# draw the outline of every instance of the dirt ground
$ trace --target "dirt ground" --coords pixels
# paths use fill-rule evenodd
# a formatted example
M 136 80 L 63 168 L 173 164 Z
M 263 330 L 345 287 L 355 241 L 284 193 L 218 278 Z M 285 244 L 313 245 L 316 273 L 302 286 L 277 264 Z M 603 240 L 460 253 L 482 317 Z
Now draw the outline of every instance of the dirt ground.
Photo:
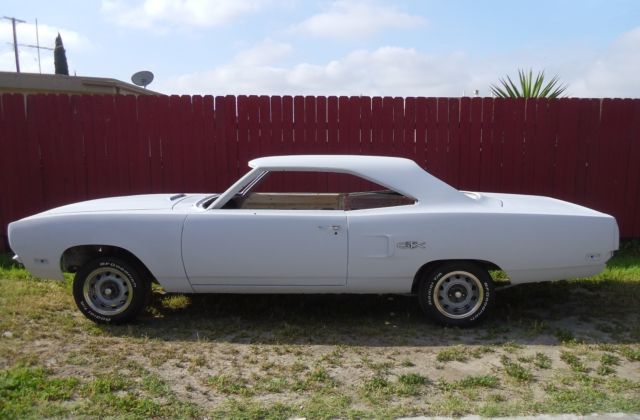
M 155 404 L 154 412 L 131 411 L 132 416 L 153 414 L 157 417 L 286 417 L 299 415 L 314 418 L 345 417 L 391 417 L 413 415 L 508 415 L 565 412 L 640 412 L 640 283 L 579 281 L 519 286 L 497 292 L 498 302 L 483 325 L 470 329 L 443 328 L 424 318 L 413 296 L 186 296 L 155 293 L 152 305 L 136 324 L 124 326 L 95 326 L 76 312 L 64 284 L 31 280 L 33 290 L 48 289 L 48 293 L 30 292 L 35 297 L 31 305 L 15 308 L 0 340 L 0 367 L 43 366 L 53 378 L 74 378 L 80 383 L 67 402 L 71 414 L 92 413 L 86 406 L 101 407 L 100 391 L 81 391 L 106 385 L 115 398 L 134 398 Z

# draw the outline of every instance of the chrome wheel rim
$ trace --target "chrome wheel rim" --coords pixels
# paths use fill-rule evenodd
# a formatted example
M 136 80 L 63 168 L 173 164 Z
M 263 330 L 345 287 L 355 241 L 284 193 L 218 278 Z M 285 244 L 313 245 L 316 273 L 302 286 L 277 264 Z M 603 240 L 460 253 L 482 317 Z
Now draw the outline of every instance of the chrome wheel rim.
M 474 314 L 481 306 L 484 299 L 484 290 L 481 281 L 474 275 L 465 271 L 455 271 L 446 274 L 437 280 L 434 290 L 434 303 L 438 311 L 446 317 L 454 319 L 460 319 L 468 317 Z
M 83 292 L 85 301 L 93 310 L 102 315 L 109 316 L 113 316 L 121 313 L 129 307 L 133 298 L 133 288 L 128 276 L 121 271 L 111 267 L 103 267 L 95 270 L 90 273 L 84 283 Z

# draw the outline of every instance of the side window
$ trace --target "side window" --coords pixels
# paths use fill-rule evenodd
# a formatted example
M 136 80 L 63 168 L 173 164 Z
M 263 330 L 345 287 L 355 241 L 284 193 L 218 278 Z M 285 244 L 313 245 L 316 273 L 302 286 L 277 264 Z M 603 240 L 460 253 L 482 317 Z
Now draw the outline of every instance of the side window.
M 317 172 L 281 171 L 273 171 L 265 175 L 247 191 L 234 199 L 230 207 L 249 209 L 289 209 L 312 210 L 354 210 L 408 205 L 416 203 L 413 199 L 384 187 L 350 174 Z

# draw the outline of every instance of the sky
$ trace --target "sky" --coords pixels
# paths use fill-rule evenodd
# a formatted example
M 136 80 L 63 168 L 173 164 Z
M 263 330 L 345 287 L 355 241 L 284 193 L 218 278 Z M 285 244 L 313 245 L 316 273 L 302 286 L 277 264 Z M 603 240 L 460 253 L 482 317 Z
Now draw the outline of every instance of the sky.
M 549 78 L 556 74 L 567 86 L 568 97 L 640 97 L 640 0 L 539 0 L 535 2 L 504 0 L 166 0 L 3 0 L 0 4 L 0 16 L 16 17 L 27 22 L 16 25 L 19 44 L 36 44 L 35 19 L 38 23 L 40 46 L 53 47 L 58 32 L 62 35 L 71 74 L 131 80 L 133 72 L 151 70 L 156 78 L 148 88 L 167 94 L 367 95 L 372 96 L 472 96 L 477 89 L 480 96 L 491 96 L 490 86 L 506 75 L 516 76 L 518 69 L 544 70 Z M 15 71 L 11 23 L 5 20 L 0 21 L 0 71 Z M 39 72 L 35 48 L 19 47 L 21 71 Z M 41 50 L 42 73 L 54 73 L 53 52 Z

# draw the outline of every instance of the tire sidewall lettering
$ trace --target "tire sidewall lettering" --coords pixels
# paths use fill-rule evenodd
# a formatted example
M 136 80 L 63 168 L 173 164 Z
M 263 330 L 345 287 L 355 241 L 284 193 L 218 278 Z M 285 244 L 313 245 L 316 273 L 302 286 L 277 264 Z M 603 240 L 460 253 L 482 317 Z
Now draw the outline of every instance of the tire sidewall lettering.
M 429 282 L 429 286 L 427 294 L 427 304 L 430 306 L 434 306 L 435 294 L 435 286 L 437 282 L 445 273 L 443 272 L 438 272 L 433 278 L 433 280 Z
M 429 283 L 429 287 L 427 293 L 427 304 L 430 306 L 434 306 L 434 295 L 435 281 Z
M 491 305 L 493 301 L 493 287 L 489 274 L 483 268 L 472 263 L 444 263 L 442 266 L 424 277 L 421 292 L 419 292 L 420 301 L 424 311 L 429 315 L 437 320 L 441 323 L 448 326 L 458 326 L 462 327 L 477 323 Z M 481 305 L 475 312 L 464 318 L 458 319 L 451 318 L 439 311 L 436 302 L 437 296 L 436 285 L 441 278 L 453 271 L 466 271 L 478 278 L 484 293 Z
M 111 322 L 113 318 L 107 317 L 96 313 L 87 305 L 85 301 L 80 301 L 81 308 L 86 315 L 94 319 L 96 319 L 104 322 L 109 323 Z
M 484 313 L 487 308 L 490 301 L 491 295 L 491 290 L 490 286 L 487 282 L 483 282 L 484 290 L 484 297 L 483 302 L 481 306 L 476 313 L 469 318 L 470 321 L 473 321 L 477 319 Z
M 127 278 L 130 282 L 133 288 L 137 288 L 137 285 L 135 279 L 128 270 L 116 263 L 112 262 L 102 262 L 98 265 L 101 267 L 108 267 L 116 269 L 120 271 L 127 276 Z
M 146 303 L 148 293 L 150 293 L 150 284 L 146 278 L 141 275 L 140 268 L 133 262 L 126 260 L 122 260 L 117 257 L 103 256 L 86 264 L 77 271 L 73 286 L 73 293 L 74 299 L 78 308 L 86 317 L 94 322 L 101 324 L 118 324 L 133 319 L 144 307 Z M 89 281 L 88 275 L 97 268 L 111 268 L 120 272 L 130 283 L 133 293 L 133 299 L 125 311 L 112 316 L 105 315 L 97 313 L 89 304 L 86 300 L 83 291 L 85 282 Z

